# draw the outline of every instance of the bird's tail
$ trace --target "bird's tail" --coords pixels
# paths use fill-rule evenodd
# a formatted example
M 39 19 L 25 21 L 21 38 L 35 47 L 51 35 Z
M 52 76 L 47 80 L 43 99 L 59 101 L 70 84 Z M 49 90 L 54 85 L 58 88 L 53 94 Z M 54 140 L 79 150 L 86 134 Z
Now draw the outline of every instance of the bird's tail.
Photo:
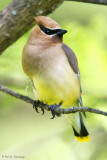
M 76 114 L 71 114 L 73 115 L 69 114 L 67 116 L 68 120 L 71 122 L 75 137 L 79 142 L 88 142 L 90 138 L 89 139 L 89 134 L 84 123 L 81 113 L 74 113 Z

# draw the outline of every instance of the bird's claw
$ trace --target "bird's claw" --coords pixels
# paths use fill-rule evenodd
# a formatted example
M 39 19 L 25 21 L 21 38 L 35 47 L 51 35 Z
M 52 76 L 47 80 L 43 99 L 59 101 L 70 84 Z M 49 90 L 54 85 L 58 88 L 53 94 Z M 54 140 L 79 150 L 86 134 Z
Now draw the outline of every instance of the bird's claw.
M 42 114 L 43 116 L 44 113 L 44 109 L 41 108 Z
M 62 106 L 61 105 L 63 104 L 61 103 L 58 105 L 52 105 L 50 106 L 51 110 L 52 118 L 49 119 L 54 119 L 55 117 L 55 115 L 58 115 L 54 112 L 55 108 Z
M 38 111 L 39 101 L 34 101 L 33 107 L 38 114 L 39 112 Z
M 51 110 L 52 118 L 49 119 L 54 119 L 55 117 L 55 112 L 54 111 L 57 106 L 53 105 L 50 106 Z
M 33 107 L 37 113 L 39 113 L 38 110 L 38 106 L 42 104 L 39 100 L 38 101 L 34 101 L 33 106 Z M 43 111 L 42 116 L 44 113 L 44 109 L 41 109 L 42 113 Z
M 62 105 L 62 101 L 59 105 L 51 105 L 49 106 L 51 109 L 52 118 L 49 119 L 54 119 L 56 114 L 58 116 L 59 116 L 61 115 L 54 112 L 55 108 L 60 107 Z M 39 101 L 34 101 L 33 107 L 37 113 L 39 113 L 38 108 L 39 105 L 46 105 L 44 104 L 38 100 Z M 41 107 L 42 115 L 44 114 L 44 109 L 42 108 Z

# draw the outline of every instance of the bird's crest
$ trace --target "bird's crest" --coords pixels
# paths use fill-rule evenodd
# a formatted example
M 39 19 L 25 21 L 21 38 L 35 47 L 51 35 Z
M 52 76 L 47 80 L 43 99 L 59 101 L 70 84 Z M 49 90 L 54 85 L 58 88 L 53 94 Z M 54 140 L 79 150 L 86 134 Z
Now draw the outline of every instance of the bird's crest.
M 52 19 L 48 17 L 42 16 L 39 16 L 35 17 L 36 24 L 37 23 L 40 27 L 40 25 L 46 27 L 46 28 L 55 29 L 61 29 L 60 25 L 55 21 Z

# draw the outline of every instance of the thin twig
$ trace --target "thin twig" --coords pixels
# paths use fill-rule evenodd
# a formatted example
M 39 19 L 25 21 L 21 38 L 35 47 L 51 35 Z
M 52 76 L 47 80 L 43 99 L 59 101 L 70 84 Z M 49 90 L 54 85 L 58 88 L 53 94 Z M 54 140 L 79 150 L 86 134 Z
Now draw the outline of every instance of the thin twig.
M 60 108 L 55 108 L 54 112 L 57 113 L 66 114 L 78 112 L 84 112 L 82 111 L 86 112 L 89 112 L 103 115 L 107 116 L 107 112 L 102 111 L 97 109 L 95 109 L 88 107 L 74 107 L 70 108 L 64 108 L 66 109 Z M 0 90 L 14 97 L 24 101 L 31 104 L 34 104 L 34 100 L 28 97 L 15 92 L 16 91 L 13 91 L 2 85 L 0 85 Z M 46 105 L 40 105 L 39 108 L 49 110 L 47 111 L 51 111 L 52 110 L 50 106 Z
M 66 0 L 64 1 L 69 1 L 80 2 L 89 3 L 103 5 L 107 5 L 107 0 Z

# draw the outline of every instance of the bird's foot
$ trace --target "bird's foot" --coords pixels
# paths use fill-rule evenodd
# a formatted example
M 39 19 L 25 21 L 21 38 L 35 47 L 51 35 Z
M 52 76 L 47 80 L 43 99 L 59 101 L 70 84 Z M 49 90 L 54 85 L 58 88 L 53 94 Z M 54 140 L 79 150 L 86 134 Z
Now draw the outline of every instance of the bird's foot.
M 56 113 L 53 111 L 57 108 L 59 108 L 62 104 L 62 102 L 57 105 L 49 105 L 49 109 L 50 107 L 51 109 L 52 118 L 50 119 L 54 119 L 55 117 L 56 116 L 60 116 L 62 114 L 58 113 Z M 39 104 L 40 105 L 42 106 L 47 105 L 43 103 L 38 100 L 39 101 L 34 101 L 33 107 L 37 113 L 39 113 L 38 108 Z M 44 112 L 44 109 L 41 108 L 42 114 L 43 116 Z
M 43 103 L 38 100 L 39 101 L 34 101 L 33 107 L 37 113 L 39 113 L 38 108 L 39 105 L 42 105 L 43 107 L 44 103 Z M 43 116 L 44 113 L 44 109 L 41 108 L 42 114 Z
M 62 115 L 54 112 L 56 108 L 58 108 L 63 104 L 61 103 L 58 105 L 51 105 L 49 106 L 51 109 L 52 118 L 49 119 L 54 119 L 56 117 L 54 116 L 58 116 Z

